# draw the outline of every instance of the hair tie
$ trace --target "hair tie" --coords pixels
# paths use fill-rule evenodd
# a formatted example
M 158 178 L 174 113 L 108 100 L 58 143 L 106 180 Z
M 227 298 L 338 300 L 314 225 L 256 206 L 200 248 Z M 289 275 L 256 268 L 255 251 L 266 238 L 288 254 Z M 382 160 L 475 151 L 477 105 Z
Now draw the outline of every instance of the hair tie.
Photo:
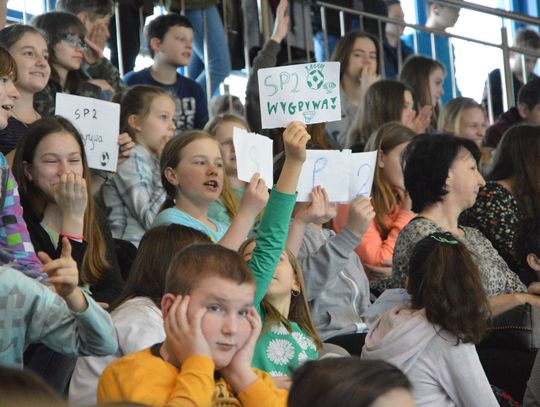
M 443 243 L 453 245 L 457 245 L 459 244 L 458 240 L 450 238 L 448 238 L 431 234 L 433 235 L 430 235 L 431 238 L 440 243 Z

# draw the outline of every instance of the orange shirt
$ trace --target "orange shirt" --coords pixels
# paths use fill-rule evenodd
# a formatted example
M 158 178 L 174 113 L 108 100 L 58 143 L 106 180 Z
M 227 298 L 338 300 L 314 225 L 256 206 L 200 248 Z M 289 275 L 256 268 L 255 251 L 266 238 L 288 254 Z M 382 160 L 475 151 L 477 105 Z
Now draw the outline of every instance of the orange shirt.
M 382 239 L 381 235 L 377 227 L 374 218 L 363 236 L 359 246 L 354 250 L 359 256 L 362 263 L 375 266 L 381 266 L 381 260 L 387 260 L 391 261 L 396 240 L 399 233 L 409 222 L 415 215 L 411 211 L 403 209 L 397 204 L 390 213 L 386 214 L 383 218 L 385 223 L 389 228 L 389 232 L 386 239 Z M 337 233 L 346 226 L 348 221 L 349 205 L 339 205 L 337 215 L 333 221 L 333 228 Z

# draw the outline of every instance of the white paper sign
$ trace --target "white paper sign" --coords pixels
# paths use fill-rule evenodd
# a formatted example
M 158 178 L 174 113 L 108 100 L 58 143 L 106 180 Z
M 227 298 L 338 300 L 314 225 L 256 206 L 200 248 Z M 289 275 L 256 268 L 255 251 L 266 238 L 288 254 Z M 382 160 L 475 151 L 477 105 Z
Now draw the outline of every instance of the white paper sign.
M 55 114 L 60 115 L 70 120 L 79 131 L 82 136 L 89 167 L 95 169 L 115 172 L 117 167 L 119 124 L 120 108 L 119 104 L 104 101 L 92 98 L 60 93 L 56 93 L 56 103 Z
M 267 128 L 286 127 L 291 121 L 301 121 L 307 124 L 341 120 L 339 74 L 340 62 L 322 62 L 318 63 L 303 64 L 262 69 L 258 70 L 258 77 L 260 100 L 262 127 Z
M 377 157 L 377 151 L 370 151 L 372 152 L 353 153 L 350 158 L 351 166 L 349 189 L 349 200 L 352 200 L 360 195 L 366 196 L 370 196 L 372 187 Z
M 233 129 L 233 142 L 235 150 L 238 180 L 249 182 L 254 174 L 258 172 L 265 182 L 268 188 L 272 188 L 273 184 L 273 142 L 270 138 L 254 133 L 248 133 L 246 130 L 235 127 Z
M 341 151 L 335 150 L 307 150 L 307 155 L 306 160 L 303 165 L 298 184 L 298 194 L 297 201 L 306 202 L 311 200 L 310 193 L 315 186 L 321 186 L 325 188 L 329 196 L 330 202 L 349 202 L 350 169 L 351 168 L 350 161 L 351 154 L 350 150 Z

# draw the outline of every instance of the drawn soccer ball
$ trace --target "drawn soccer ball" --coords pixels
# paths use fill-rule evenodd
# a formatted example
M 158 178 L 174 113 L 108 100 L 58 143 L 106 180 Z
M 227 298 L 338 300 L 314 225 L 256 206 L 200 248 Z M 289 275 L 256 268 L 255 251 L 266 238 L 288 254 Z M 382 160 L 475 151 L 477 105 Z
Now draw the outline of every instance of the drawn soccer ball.
M 103 152 L 101 156 L 101 160 L 100 164 L 104 167 L 107 165 L 110 159 L 108 152 Z
M 314 69 L 308 72 L 307 84 L 310 89 L 317 90 L 321 88 L 323 86 L 324 82 L 324 75 L 321 69 Z

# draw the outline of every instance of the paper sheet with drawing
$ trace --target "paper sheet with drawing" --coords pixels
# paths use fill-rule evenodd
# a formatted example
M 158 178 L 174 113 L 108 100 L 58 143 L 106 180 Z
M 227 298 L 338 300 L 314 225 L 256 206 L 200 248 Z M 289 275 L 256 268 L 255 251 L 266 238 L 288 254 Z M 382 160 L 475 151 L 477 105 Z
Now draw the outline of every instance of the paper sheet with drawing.
M 360 195 L 370 196 L 376 161 L 377 152 L 357 153 L 352 154 L 350 150 L 307 150 L 307 158 L 302 168 L 299 181 L 297 201 L 307 202 L 311 200 L 310 194 L 313 188 L 319 185 L 325 187 L 331 202 L 349 202 Z
M 233 131 L 233 141 L 235 152 L 237 167 L 238 179 L 244 181 L 249 182 L 252 176 L 258 172 L 264 180 L 269 189 L 273 186 L 273 142 L 270 138 L 254 133 L 249 133 L 245 130 L 234 126 Z
M 70 120 L 73 125 L 78 129 L 82 136 L 89 167 L 95 169 L 115 172 L 117 167 L 120 106 L 119 104 L 104 101 L 92 98 L 60 93 L 56 93 L 56 103 L 55 114 L 60 115 Z
M 261 69 L 258 72 L 258 78 L 261 110 L 262 128 L 286 127 L 291 121 L 301 121 L 307 124 L 341 120 L 339 75 L 340 67 L 340 62 L 322 62 L 318 63 L 303 64 Z

